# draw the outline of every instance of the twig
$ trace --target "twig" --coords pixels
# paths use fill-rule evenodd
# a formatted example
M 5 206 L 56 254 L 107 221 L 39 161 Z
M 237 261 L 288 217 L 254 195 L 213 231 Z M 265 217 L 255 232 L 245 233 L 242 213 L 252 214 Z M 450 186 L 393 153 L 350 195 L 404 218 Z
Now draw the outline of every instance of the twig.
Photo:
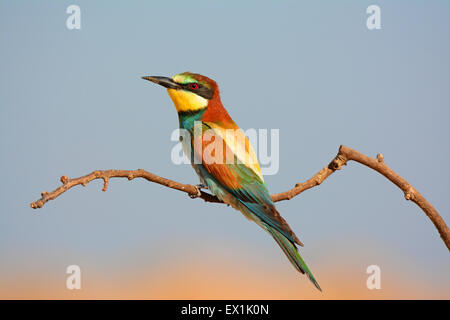
M 273 201 L 289 200 L 304 191 L 319 185 L 334 172 L 341 169 L 343 165 L 346 165 L 348 161 L 356 161 L 380 173 L 397 186 L 403 191 L 406 199 L 414 202 L 420 207 L 434 224 L 446 246 L 450 251 L 450 232 L 448 227 L 442 218 L 433 206 L 427 201 L 423 195 L 403 178 L 386 165 L 382 154 L 378 154 L 376 158 L 371 158 L 353 149 L 342 145 L 339 149 L 337 156 L 333 159 L 327 167 L 325 167 L 304 183 L 299 183 L 292 189 L 282 193 L 272 195 Z
M 108 186 L 108 182 L 110 178 L 128 178 L 128 180 L 132 180 L 135 178 L 143 178 L 149 181 L 174 189 L 185 192 L 192 197 L 199 197 L 208 202 L 222 202 L 212 195 L 199 190 L 196 186 L 188 184 L 184 184 L 168 179 L 161 177 L 142 169 L 135 170 L 98 170 L 91 172 L 91 173 L 81 177 L 70 179 L 66 176 L 62 176 L 60 179 L 62 185 L 51 192 L 45 191 L 41 193 L 41 199 L 31 203 L 30 206 L 35 209 L 40 208 L 47 202 L 56 198 L 73 187 L 79 185 L 85 186 L 93 180 L 100 179 L 104 179 L 104 186 L 102 191 L 106 191 Z
M 400 188 L 404 193 L 406 199 L 414 202 L 422 209 L 435 226 L 448 249 L 450 250 L 450 232 L 448 227 L 442 218 L 433 206 L 413 187 L 403 178 L 387 166 L 384 161 L 384 157 L 379 153 L 376 158 L 371 158 L 353 149 L 342 145 L 337 155 L 330 163 L 311 178 L 305 182 L 296 184 L 294 188 L 284 192 L 272 195 L 273 202 L 276 202 L 291 199 L 304 191 L 319 185 L 333 173 L 338 170 L 349 161 L 356 161 L 378 172 Z M 143 178 L 151 182 L 157 183 L 161 185 L 187 193 L 190 197 L 194 198 L 198 197 L 207 202 L 218 203 L 222 203 L 218 198 L 211 194 L 202 191 L 196 186 L 188 184 L 184 184 L 158 176 L 142 169 L 136 170 L 97 170 L 87 175 L 78 178 L 70 179 L 65 176 L 61 176 L 62 185 L 51 192 L 42 191 L 40 199 L 30 204 L 33 209 L 40 208 L 47 202 L 54 199 L 74 186 L 80 185 L 84 186 L 92 180 L 103 179 L 104 183 L 103 191 L 107 191 L 108 183 L 110 178 L 127 178 L 131 180 L 135 178 Z

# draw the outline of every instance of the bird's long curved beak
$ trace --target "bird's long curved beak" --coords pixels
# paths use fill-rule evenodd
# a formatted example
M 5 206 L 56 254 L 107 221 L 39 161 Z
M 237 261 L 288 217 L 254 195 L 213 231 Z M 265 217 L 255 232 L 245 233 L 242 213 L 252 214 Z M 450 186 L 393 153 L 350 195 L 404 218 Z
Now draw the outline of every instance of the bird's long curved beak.
M 169 89 L 179 89 L 180 87 L 180 85 L 172 80 L 171 78 L 158 76 L 143 76 L 142 79 L 150 81 L 160 85 Z

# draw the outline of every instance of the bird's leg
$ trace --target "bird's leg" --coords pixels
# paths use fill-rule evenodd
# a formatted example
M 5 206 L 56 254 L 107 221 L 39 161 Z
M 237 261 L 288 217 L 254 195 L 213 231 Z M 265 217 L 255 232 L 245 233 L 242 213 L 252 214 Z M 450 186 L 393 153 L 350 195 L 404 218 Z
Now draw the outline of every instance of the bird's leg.
M 198 184 L 195 186 L 199 189 L 208 189 L 208 186 L 202 183 Z

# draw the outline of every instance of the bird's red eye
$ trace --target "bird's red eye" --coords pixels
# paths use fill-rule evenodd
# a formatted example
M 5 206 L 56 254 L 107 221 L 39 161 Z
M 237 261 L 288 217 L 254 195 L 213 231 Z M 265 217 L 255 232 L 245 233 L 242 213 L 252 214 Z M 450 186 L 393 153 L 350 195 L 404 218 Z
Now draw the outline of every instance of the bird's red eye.
M 191 89 L 196 90 L 198 88 L 198 84 L 196 83 L 191 83 L 190 86 Z

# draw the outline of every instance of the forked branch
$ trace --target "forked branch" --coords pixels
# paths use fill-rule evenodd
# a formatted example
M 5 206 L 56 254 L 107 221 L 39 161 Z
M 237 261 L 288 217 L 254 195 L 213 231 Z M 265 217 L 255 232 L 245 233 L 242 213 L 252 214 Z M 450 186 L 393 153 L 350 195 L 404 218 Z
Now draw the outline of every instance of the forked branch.
M 414 202 L 420 207 L 436 227 L 442 239 L 450 251 L 450 232 L 448 227 L 442 218 L 433 206 L 412 186 L 403 178 L 387 166 L 382 155 L 378 154 L 376 158 L 369 157 L 355 150 L 345 146 L 340 146 L 338 153 L 334 159 L 325 167 L 308 180 L 302 183 L 297 183 L 294 188 L 284 192 L 272 195 L 273 202 L 289 200 L 298 195 L 304 191 L 319 185 L 337 170 L 339 170 L 350 161 L 356 161 L 376 171 L 384 176 L 402 190 L 406 199 Z M 47 202 L 56 198 L 68 190 L 75 186 L 80 185 L 84 186 L 93 180 L 100 179 L 104 181 L 103 191 L 107 191 L 108 183 L 110 178 L 127 178 L 131 180 L 135 178 L 143 178 L 149 181 L 174 189 L 187 193 L 192 198 L 200 198 L 207 202 L 223 203 L 213 195 L 200 190 L 196 185 L 184 184 L 158 176 L 142 169 L 137 170 L 97 170 L 82 177 L 70 179 L 64 175 L 61 178 L 62 185 L 51 192 L 42 191 L 40 199 L 30 204 L 33 209 L 40 208 Z

